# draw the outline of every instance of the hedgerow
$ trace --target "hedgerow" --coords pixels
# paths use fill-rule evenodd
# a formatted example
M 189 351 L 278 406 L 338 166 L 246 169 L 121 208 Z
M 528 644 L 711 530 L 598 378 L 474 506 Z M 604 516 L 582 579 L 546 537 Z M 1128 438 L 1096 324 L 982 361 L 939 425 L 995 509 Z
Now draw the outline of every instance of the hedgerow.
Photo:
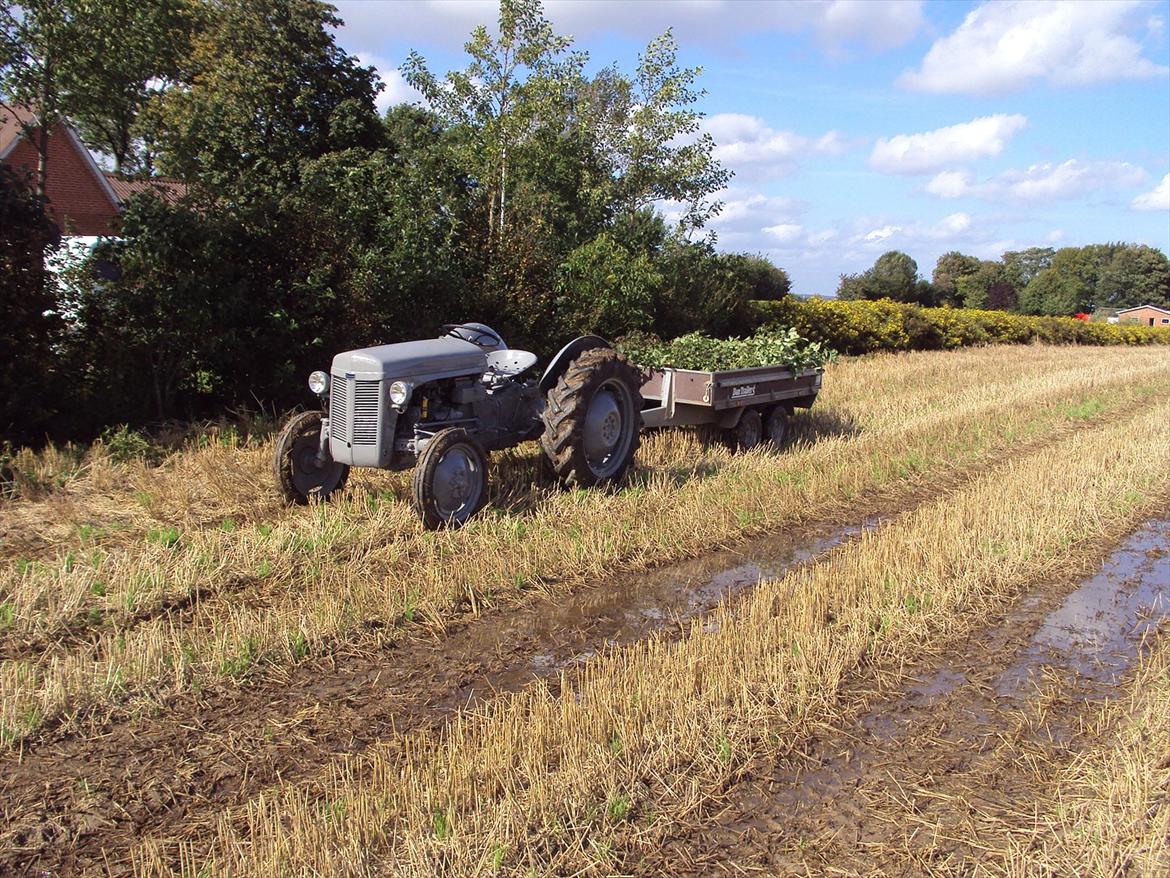
M 1072 317 L 1027 316 L 992 310 L 924 307 L 887 300 L 851 301 L 790 297 L 777 301 L 754 303 L 758 327 L 792 328 L 803 337 L 844 354 L 854 355 L 874 352 L 955 348 L 974 345 L 1032 343 L 1102 345 L 1170 345 L 1170 329 L 1083 321 Z

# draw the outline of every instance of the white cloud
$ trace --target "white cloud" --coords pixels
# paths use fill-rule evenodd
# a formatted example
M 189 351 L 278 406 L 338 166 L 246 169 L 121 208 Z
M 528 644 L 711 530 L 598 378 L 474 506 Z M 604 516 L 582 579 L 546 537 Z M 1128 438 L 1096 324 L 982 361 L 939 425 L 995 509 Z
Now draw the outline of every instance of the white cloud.
M 697 0 L 685 3 L 655 2 L 597 2 L 593 0 L 548 0 L 545 12 L 558 31 L 581 39 L 604 33 L 614 33 L 645 41 L 672 27 L 677 37 L 687 45 L 731 46 L 739 40 L 769 33 L 809 33 L 823 50 L 833 55 L 854 44 L 878 51 L 902 46 L 921 30 L 924 24 L 921 0 L 810 0 L 800 3 L 762 3 L 757 0 Z M 365 0 L 344 0 L 335 4 L 344 23 L 343 42 L 357 49 L 376 50 L 387 41 L 407 35 L 416 46 L 437 45 L 453 49 L 461 48 L 472 28 L 482 24 L 494 30 L 498 15 L 498 0 L 415 0 L 411 2 L 376 3 Z
M 959 198 L 966 194 L 971 188 L 971 175 L 965 171 L 942 171 L 933 177 L 924 187 L 927 192 L 945 199 Z
M 972 222 L 971 218 L 967 213 L 957 212 L 946 217 L 927 232 L 928 236 L 938 238 L 948 238 L 962 233 L 971 228 Z
M 886 240 L 901 232 L 902 228 L 898 226 L 888 225 L 871 231 L 863 235 L 862 239 L 867 242 L 878 242 Z
M 1072 159 L 1059 163 L 1044 162 L 1032 165 L 1023 170 L 1009 170 L 982 182 L 975 182 L 971 175 L 962 171 L 943 171 L 926 183 L 925 190 L 941 198 L 977 197 L 997 201 L 1008 200 L 1033 203 L 1053 201 L 1078 197 L 1098 190 L 1122 188 L 1140 184 L 1145 178 L 1145 172 L 1141 168 L 1125 162 L 1109 161 L 1086 161 Z
M 782 229 L 799 228 L 799 219 L 807 206 L 801 202 L 786 198 L 733 189 L 722 193 L 723 211 L 707 225 L 719 235 L 720 244 L 723 249 L 752 249 L 758 247 L 760 232 L 766 229 Z
M 1131 201 L 1131 207 L 1136 210 L 1170 210 L 1170 174 L 1166 174 L 1153 190 L 1139 195 Z
M 711 135 L 716 143 L 714 156 L 726 166 L 751 180 L 784 174 L 792 170 L 796 161 L 808 155 L 822 154 L 835 155 L 844 151 L 846 147 L 838 132 L 830 131 L 817 138 L 808 137 L 789 131 L 778 131 L 771 128 L 759 117 L 735 113 L 721 113 L 703 120 L 702 131 Z
M 908 89 L 940 93 L 994 94 L 1020 90 L 1036 79 L 1063 86 L 1165 75 L 1169 69 L 1147 59 L 1142 52 L 1141 36 L 1157 33 L 1161 25 L 1143 13 L 1151 5 L 1140 0 L 1082 0 L 1059 3 L 997 1 L 985 3 L 968 14 L 956 31 L 934 42 L 918 70 L 905 72 L 897 82 Z
M 877 140 L 870 158 L 870 166 L 887 173 L 911 174 L 926 173 L 957 162 L 999 155 L 1009 139 L 1027 125 L 1027 118 L 1019 114 L 997 114 L 977 118 L 971 121 L 916 134 L 903 134 Z
M 762 230 L 781 243 L 790 243 L 799 240 L 802 236 L 804 232 L 804 227 L 798 223 L 785 223 L 767 227 Z
M 375 99 L 375 106 L 380 114 L 384 114 L 392 106 L 404 103 L 425 103 L 422 95 L 406 82 L 396 65 L 377 55 L 368 53 L 357 53 L 357 58 L 362 65 L 375 68 L 378 82 L 384 86 Z

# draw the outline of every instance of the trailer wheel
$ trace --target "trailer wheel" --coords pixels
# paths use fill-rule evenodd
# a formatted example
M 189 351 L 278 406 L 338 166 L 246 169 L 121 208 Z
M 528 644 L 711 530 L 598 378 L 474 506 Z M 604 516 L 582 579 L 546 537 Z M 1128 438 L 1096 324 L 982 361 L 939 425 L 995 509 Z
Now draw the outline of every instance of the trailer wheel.
M 782 448 L 788 440 L 790 423 L 790 413 L 786 407 L 781 404 L 771 409 L 764 423 L 764 434 L 768 442 L 776 449 Z
M 727 430 L 725 434 L 728 445 L 735 451 L 749 451 L 758 446 L 764 439 L 764 429 L 763 420 L 758 410 L 754 408 L 748 408 L 743 413 L 736 427 Z
M 641 375 L 625 356 L 610 348 L 593 348 L 578 356 L 548 393 L 541 444 L 559 481 L 567 487 L 588 487 L 619 481 L 627 470 L 640 443 L 641 415 Z
M 320 441 L 323 413 L 318 410 L 293 415 L 285 425 L 276 442 L 273 463 L 275 481 L 287 503 L 305 505 L 313 498 L 326 499 L 345 485 L 349 472 L 349 467 L 329 459 L 319 460 Z
M 412 484 L 413 505 L 426 528 L 431 530 L 443 527 L 460 528 L 484 505 L 488 493 L 487 455 L 478 441 L 464 429 L 451 427 L 439 430 L 426 445 L 416 464 Z

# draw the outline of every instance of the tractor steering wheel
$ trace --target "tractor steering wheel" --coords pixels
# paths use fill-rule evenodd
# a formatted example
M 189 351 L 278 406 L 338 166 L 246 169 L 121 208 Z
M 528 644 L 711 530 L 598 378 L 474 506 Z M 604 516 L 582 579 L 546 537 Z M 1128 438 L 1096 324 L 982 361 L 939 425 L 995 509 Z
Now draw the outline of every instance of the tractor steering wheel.
M 480 329 L 461 324 L 443 324 L 442 328 L 446 336 L 463 339 L 482 346 L 481 339 L 486 339 L 491 344 L 506 347 L 506 343 L 499 334 L 487 327 Z M 475 333 L 474 339 L 466 339 L 456 331 L 459 330 Z

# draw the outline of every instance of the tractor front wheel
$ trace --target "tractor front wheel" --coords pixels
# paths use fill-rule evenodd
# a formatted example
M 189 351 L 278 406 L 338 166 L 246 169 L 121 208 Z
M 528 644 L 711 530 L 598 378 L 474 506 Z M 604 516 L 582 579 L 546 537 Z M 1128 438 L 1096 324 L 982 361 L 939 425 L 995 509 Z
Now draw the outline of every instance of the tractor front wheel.
M 625 356 L 610 348 L 595 348 L 586 351 L 576 358 L 548 394 L 541 443 L 547 458 L 560 482 L 567 487 L 588 487 L 620 481 L 629 467 L 640 444 L 642 398 L 640 393 L 641 375 Z
M 276 484 L 287 503 L 305 505 L 313 498 L 324 499 L 344 487 L 350 468 L 321 455 L 320 448 L 323 413 L 318 410 L 295 415 L 286 423 L 276 442 L 273 465 Z
M 412 483 L 414 507 L 427 530 L 445 527 L 457 528 L 466 523 L 486 502 L 488 490 L 487 455 L 478 441 L 467 431 L 461 428 L 448 427 L 440 430 L 429 440 L 417 460 Z

